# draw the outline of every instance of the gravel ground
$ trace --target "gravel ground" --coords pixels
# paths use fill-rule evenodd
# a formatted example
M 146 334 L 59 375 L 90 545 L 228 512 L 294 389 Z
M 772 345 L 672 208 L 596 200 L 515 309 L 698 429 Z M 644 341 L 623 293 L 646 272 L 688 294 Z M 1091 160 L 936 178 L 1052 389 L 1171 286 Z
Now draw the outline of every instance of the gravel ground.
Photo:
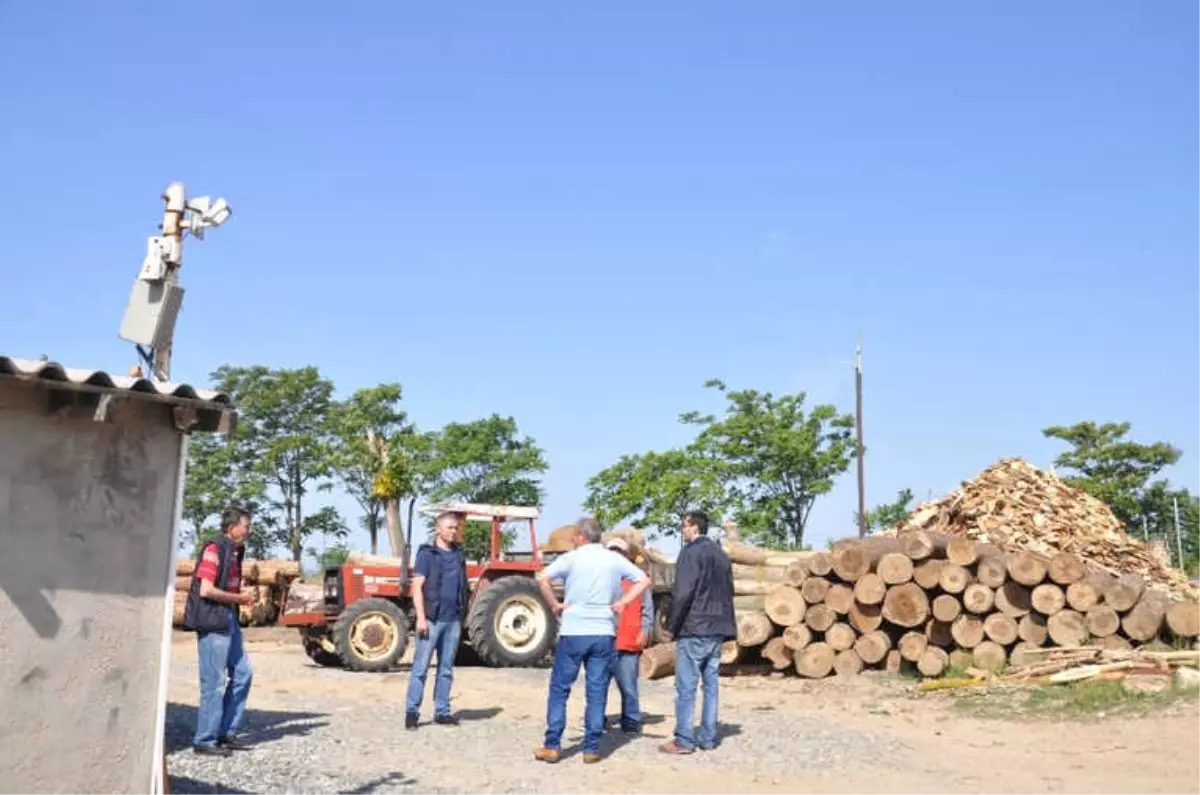
M 406 670 L 380 677 L 310 667 L 301 654 L 251 647 L 256 676 L 245 734 L 256 746 L 225 759 L 195 756 L 190 749 L 194 721 L 195 661 L 177 644 L 173 672 L 173 695 L 167 721 L 168 763 L 174 793 L 249 792 L 431 792 L 649 791 L 647 774 L 668 776 L 663 786 L 695 779 L 690 791 L 721 790 L 722 771 L 739 770 L 741 783 L 766 791 L 782 786 L 800 758 L 809 773 L 835 772 L 887 757 L 903 746 L 891 738 L 830 724 L 816 717 L 781 712 L 766 703 L 747 710 L 724 708 L 721 745 L 713 751 L 682 758 L 663 757 L 656 748 L 672 734 L 673 681 L 642 682 L 647 721 L 645 736 L 630 739 L 613 728 L 605 736 L 603 764 L 585 767 L 573 755 L 582 734 L 582 687 L 573 692 L 564 749 L 568 756 L 556 765 L 539 764 L 530 758 L 543 729 L 547 671 L 462 668 L 457 673 L 455 706 L 463 724 L 454 728 L 425 723 L 415 733 L 403 729 L 403 695 L 408 679 Z M 423 719 L 428 722 L 432 704 L 425 702 Z M 614 689 L 610 714 L 617 703 Z

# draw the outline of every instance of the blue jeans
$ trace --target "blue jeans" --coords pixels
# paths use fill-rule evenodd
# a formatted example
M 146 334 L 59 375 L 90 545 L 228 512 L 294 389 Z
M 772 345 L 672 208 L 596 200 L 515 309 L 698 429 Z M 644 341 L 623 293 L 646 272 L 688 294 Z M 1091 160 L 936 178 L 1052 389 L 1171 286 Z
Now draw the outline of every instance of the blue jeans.
M 424 692 L 428 670 L 435 650 L 438 656 L 437 669 L 434 689 L 435 715 L 445 717 L 450 715 L 450 695 L 453 679 L 453 668 L 461 638 L 461 623 L 457 619 L 446 621 L 428 621 L 428 636 L 418 636 L 411 669 L 405 709 L 407 714 L 419 714 Z
M 698 746 L 707 749 L 715 747 L 717 742 L 718 708 L 718 683 L 720 651 L 723 641 L 721 637 L 683 637 L 676 640 L 676 715 L 675 744 L 687 751 Z M 702 682 L 704 688 L 699 736 L 693 739 L 693 723 L 697 685 Z
M 245 650 L 241 628 L 238 623 L 236 609 L 229 608 L 229 629 L 227 633 L 207 632 L 198 634 L 200 694 L 194 745 L 213 747 L 220 740 L 235 735 L 241 726 L 252 681 L 252 668 Z
M 623 730 L 629 732 L 637 731 L 641 727 L 642 719 L 640 709 L 638 688 L 639 668 L 641 656 L 640 652 L 616 651 L 612 661 L 611 678 L 616 683 L 621 699 L 621 708 L 620 725 Z
M 561 749 L 561 740 L 566 724 L 566 709 L 571 690 L 577 678 L 581 665 L 585 668 L 586 693 L 585 732 L 582 748 L 583 753 L 594 754 L 599 753 L 599 743 L 604 731 L 604 714 L 615 640 L 613 636 L 559 636 L 556 647 L 554 664 L 550 679 L 544 747 L 556 750 Z

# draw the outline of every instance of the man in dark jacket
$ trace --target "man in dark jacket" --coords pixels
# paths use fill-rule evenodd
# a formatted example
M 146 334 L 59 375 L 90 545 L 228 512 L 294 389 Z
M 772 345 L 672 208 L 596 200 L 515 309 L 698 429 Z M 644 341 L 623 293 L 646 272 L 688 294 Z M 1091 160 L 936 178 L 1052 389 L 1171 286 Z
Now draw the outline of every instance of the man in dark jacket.
M 685 516 L 682 527 L 684 546 L 677 559 L 674 587 L 667 625 L 676 642 L 676 722 L 674 740 L 662 746 L 660 750 L 673 755 L 693 753 L 696 747 L 709 751 L 717 745 L 719 656 L 722 643 L 736 637 L 731 563 L 718 544 L 707 536 L 709 520 L 703 512 L 690 512 Z M 699 734 L 693 737 L 693 721 L 697 686 L 701 683 L 704 690 Z
M 456 725 L 457 721 L 450 713 L 450 694 L 453 678 L 453 666 L 460 643 L 462 622 L 469 600 L 468 582 L 464 555 L 459 542 L 463 517 L 458 513 L 444 512 L 435 519 L 434 544 L 423 545 L 417 552 L 411 591 L 416 619 L 417 643 L 411 668 L 406 700 L 405 726 L 409 729 L 416 729 L 429 667 L 435 650 L 438 658 L 434 692 L 435 707 L 434 722 L 443 725 Z
M 250 531 L 250 514 L 243 509 L 231 508 L 222 513 L 222 534 L 204 546 L 198 558 L 185 609 L 184 627 L 198 633 L 200 694 L 193 748 L 197 754 L 228 756 L 232 750 L 247 747 L 235 737 L 243 719 L 252 679 L 252 669 L 246 652 L 238 619 L 238 605 L 253 604 L 254 593 L 241 590 L 241 569 L 245 543 Z

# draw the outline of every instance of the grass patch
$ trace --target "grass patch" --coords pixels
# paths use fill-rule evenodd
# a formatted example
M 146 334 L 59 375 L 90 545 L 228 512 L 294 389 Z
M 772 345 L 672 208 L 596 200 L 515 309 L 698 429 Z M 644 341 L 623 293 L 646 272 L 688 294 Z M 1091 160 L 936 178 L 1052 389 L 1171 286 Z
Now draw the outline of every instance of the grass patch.
M 978 717 L 1014 720 L 1083 720 L 1146 715 L 1189 701 L 1195 702 L 1200 692 L 1196 687 L 1180 687 L 1174 684 L 1162 692 L 1148 693 L 1129 691 L 1118 681 L 1084 681 L 1071 684 L 977 688 L 950 692 L 956 711 Z

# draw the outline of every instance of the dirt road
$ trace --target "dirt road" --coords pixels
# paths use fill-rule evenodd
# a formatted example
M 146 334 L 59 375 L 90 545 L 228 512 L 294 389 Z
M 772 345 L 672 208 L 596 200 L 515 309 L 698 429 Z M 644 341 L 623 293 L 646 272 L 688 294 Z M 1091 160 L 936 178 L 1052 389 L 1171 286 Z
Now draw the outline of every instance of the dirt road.
M 722 744 L 714 751 L 681 758 L 663 757 L 655 748 L 672 735 L 673 681 L 643 682 L 643 708 L 648 716 L 645 736 L 630 741 L 617 731 L 606 736 L 603 764 L 584 767 L 574 755 L 551 767 L 530 758 L 543 733 L 547 671 L 458 668 L 452 703 L 464 722 L 457 729 L 427 724 L 432 706 L 428 695 L 420 730 L 407 733 L 402 726 L 407 669 L 378 676 L 318 668 L 305 658 L 293 633 L 252 630 L 248 647 L 256 670 L 247 729 L 259 746 L 225 761 L 194 757 L 189 749 L 196 699 L 195 639 L 181 634 L 175 643 L 168 725 L 169 765 L 175 792 L 688 792 L 703 793 L 866 792 L 1200 792 L 1200 706 L 1190 702 L 1151 717 L 1087 722 L 1006 721 L 963 716 L 944 699 L 913 694 L 911 683 L 866 676 L 847 683 L 745 678 L 722 680 Z M 581 738 L 583 695 L 579 686 L 572 694 L 565 748 L 569 754 Z M 617 704 L 614 688 L 608 714 L 614 716 Z

